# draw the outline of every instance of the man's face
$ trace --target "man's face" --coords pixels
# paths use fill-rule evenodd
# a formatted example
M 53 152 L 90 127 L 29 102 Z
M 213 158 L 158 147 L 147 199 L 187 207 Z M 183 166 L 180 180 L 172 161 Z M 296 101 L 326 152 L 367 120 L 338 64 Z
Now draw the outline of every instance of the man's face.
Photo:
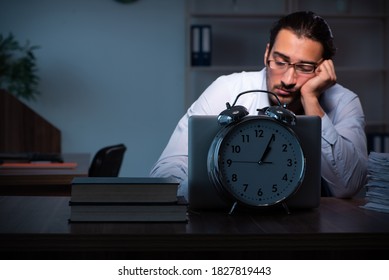
M 320 43 L 304 37 L 299 38 L 291 31 L 283 28 L 278 34 L 271 51 L 268 44 L 264 57 L 264 61 L 267 68 L 267 89 L 277 95 L 281 102 L 281 104 L 295 105 L 301 106 L 300 101 L 300 89 L 307 81 L 315 76 L 315 72 L 311 73 L 302 73 L 298 71 L 291 65 L 282 70 L 278 69 L 271 69 L 267 61 L 271 60 L 282 63 L 285 62 L 294 64 L 297 63 L 303 63 L 317 65 L 322 59 L 323 48 Z M 274 96 L 271 96 L 272 102 L 277 103 Z

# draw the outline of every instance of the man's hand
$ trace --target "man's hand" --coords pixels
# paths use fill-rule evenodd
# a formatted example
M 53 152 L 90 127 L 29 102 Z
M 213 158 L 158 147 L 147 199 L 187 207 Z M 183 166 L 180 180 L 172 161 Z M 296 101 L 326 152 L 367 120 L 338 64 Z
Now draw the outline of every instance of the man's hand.
M 336 83 L 336 75 L 334 65 L 332 60 L 325 60 L 318 66 L 315 72 L 315 76 L 307 81 L 301 88 L 301 101 L 306 115 L 317 115 L 321 117 L 325 114 L 321 107 L 318 101 L 319 96 L 326 90 L 332 86 Z

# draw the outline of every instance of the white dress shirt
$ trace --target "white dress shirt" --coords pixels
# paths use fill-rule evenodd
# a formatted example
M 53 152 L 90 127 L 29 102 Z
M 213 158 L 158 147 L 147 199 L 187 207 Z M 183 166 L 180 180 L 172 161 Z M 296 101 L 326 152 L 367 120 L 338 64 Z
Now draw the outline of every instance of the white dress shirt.
M 320 98 L 320 103 L 325 113 L 322 119 L 322 140 L 321 173 L 324 182 L 332 195 L 336 197 L 351 197 L 358 192 L 365 183 L 367 170 L 367 154 L 364 115 L 360 101 L 356 94 L 338 84 L 336 84 L 323 93 Z M 261 71 L 236 73 L 220 77 L 214 81 L 192 105 L 178 123 L 166 147 L 152 169 L 150 175 L 154 177 L 175 177 L 181 182 L 178 195 L 183 195 L 187 197 L 188 161 L 188 118 L 192 115 L 217 115 L 226 109 L 226 102 L 233 103 L 237 95 L 244 91 L 257 89 L 266 90 L 266 68 Z M 250 115 L 258 115 L 257 110 L 270 105 L 268 94 L 255 92 L 242 95 L 236 105 L 242 105 L 248 109 Z

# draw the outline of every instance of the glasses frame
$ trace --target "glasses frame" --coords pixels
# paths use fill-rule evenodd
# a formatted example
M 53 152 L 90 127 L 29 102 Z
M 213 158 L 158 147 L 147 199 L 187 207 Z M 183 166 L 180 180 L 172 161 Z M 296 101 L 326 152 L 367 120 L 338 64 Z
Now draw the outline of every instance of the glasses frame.
M 268 61 L 267 59 L 267 65 L 270 69 L 284 73 L 291 67 L 293 67 L 295 72 L 298 74 L 303 75 L 308 75 L 313 74 L 316 70 L 320 63 L 321 62 L 317 63 L 313 64 L 314 63 L 306 63 L 302 62 L 292 63 L 284 61 L 277 61 L 273 59 L 269 59 Z M 303 72 L 299 69 L 298 69 L 295 67 L 301 65 L 303 65 L 308 66 L 306 65 L 313 66 L 313 70 L 309 72 Z M 280 69 L 274 68 L 273 69 L 270 65 L 271 62 L 275 62 L 284 65 L 281 67 L 285 67 L 284 69 L 278 68 Z

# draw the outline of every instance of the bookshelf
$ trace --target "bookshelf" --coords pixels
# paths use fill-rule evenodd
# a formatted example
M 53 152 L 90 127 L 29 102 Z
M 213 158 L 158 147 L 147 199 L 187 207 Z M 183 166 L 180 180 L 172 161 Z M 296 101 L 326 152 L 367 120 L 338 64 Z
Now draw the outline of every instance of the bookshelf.
M 359 95 L 366 115 L 367 124 L 380 124 L 389 122 L 389 113 L 384 104 L 389 104 L 389 56 L 386 50 L 389 49 L 389 25 L 388 21 L 389 5 L 385 0 L 330 0 L 324 1 L 314 0 L 186 0 L 186 27 L 187 33 L 186 40 L 187 46 L 185 108 L 189 107 L 207 87 L 211 83 L 220 75 L 243 71 L 253 71 L 263 69 L 263 57 L 271 26 L 279 17 L 288 13 L 299 10 L 312 10 L 325 18 L 332 28 L 338 52 L 334 59 L 339 83 L 352 90 Z M 191 66 L 191 49 L 190 26 L 195 25 L 210 25 L 212 29 L 211 62 L 209 66 Z

